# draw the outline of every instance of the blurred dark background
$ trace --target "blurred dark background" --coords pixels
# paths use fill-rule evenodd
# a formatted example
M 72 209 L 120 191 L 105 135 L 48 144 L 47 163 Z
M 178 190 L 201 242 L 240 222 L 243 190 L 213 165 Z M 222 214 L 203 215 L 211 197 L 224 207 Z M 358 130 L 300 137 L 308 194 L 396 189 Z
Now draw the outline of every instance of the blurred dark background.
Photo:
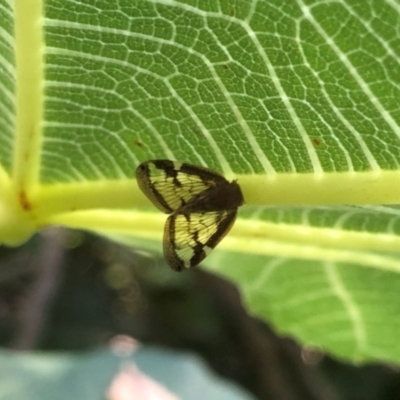
M 159 256 L 129 249 L 97 236 L 60 229 L 52 229 L 35 237 L 17 249 L 2 247 L 0 253 L 0 340 L 3 347 L 21 350 L 40 349 L 50 351 L 65 350 L 78 352 L 107 344 L 112 337 L 118 334 L 126 334 L 144 343 L 160 345 L 169 348 L 189 350 L 198 353 L 219 375 L 234 381 L 261 399 L 284 400 L 385 400 L 400 399 L 400 373 L 396 368 L 382 365 L 353 366 L 334 359 L 316 350 L 303 348 L 292 339 L 277 336 L 268 324 L 247 314 L 242 304 L 238 290 L 231 283 L 197 268 L 185 273 L 177 273 L 170 270 Z

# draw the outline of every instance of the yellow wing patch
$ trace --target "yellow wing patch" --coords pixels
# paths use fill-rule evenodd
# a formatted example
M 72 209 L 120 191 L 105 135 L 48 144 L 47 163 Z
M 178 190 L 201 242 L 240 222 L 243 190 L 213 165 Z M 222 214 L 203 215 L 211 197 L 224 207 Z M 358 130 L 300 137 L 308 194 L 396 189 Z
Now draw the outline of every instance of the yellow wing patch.
M 179 213 L 172 214 L 167 220 L 164 232 L 164 255 L 169 265 L 174 266 L 174 269 L 179 270 L 195 266 L 201 262 L 223 238 L 230 230 L 235 220 L 237 211 L 227 211 L 198 213 L 194 212 L 189 214 Z
M 205 168 L 192 166 L 189 164 L 166 160 L 153 160 L 140 164 L 137 170 L 136 175 L 139 186 L 149 199 L 163 212 L 170 213 L 185 205 L 191 199 L 208 188 L 217 185 L 218 183 L 226 181 L 224 177 Z

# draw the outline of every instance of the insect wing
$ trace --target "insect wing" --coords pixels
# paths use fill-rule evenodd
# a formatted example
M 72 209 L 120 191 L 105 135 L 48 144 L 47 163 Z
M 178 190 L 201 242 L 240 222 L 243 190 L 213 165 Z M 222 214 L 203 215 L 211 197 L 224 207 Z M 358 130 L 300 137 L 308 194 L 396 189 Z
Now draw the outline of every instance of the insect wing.
M 168 217 L 165 227 L 164 234 L 164 256 L 171 268 L 178 271 L 196 266 L 208 255 L 230 230 L 236 218 L 237 210 L 228 210 L 226 211 L 199 213 L 194 212 L 190 213 L 175 213 Z
M 153 160 L 142 163 L 137 167 L 136 175 L 138 184 L 141 189 L 157 208 L 166 213 L 171 213 L 179 209 L 185 205 L 198 194 L 211 187 L 224 183 L 228 183 L 226 179 L 221 175 L 209 169 L 169 160 Z

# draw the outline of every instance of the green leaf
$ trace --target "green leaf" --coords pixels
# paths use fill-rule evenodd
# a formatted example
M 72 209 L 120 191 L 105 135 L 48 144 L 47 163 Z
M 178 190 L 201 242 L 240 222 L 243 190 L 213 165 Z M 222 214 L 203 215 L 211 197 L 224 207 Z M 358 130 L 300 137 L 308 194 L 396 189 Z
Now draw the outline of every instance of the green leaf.
M 272 322 L 279 331 L 299 337 L 304 343 L 321 347 L 345 359 L 364 361 L 379 359 L 400 363 L 400 351 L 397 347 L 400 281 L 399 234 L 400 172 L 400 78 L 399 1 L 309 1 L 251 0 L 210 2 L 161 0 L 89 1 L 0 1 L 0 241 L 6 244 L 19 244 L 40 228 L 55 224 L 100 232 L 111 236 L 160 245 L 165 217 L 151 206 L 137 186 L 133 175 L 139 162 L 158 157 L 207 166 L 240 183 L 246 202 L 232 231 L 205 262 L 211 269 L 237 282 L 252 312 Z

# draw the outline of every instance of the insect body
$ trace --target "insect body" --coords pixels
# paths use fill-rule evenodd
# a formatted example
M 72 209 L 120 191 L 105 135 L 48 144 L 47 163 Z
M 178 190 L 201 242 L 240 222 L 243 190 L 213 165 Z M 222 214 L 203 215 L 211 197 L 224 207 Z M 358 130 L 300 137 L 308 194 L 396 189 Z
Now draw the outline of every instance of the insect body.
M 222 175 L 206 168 L 168 160 L 152 160 L 140 164 L 137 169 L 136 174 L 138 185 L 147 197 L 162 211 L 170 215 L 167 220 L 164 231 L 163 245 L 165 258 L 171 268 L 178 271 L 198 265 L 203 260 L 231 229 L 236 217 L 238 207 L 242 205 L 244 201 L 240 187 L 235 181 L 229 182 Z

